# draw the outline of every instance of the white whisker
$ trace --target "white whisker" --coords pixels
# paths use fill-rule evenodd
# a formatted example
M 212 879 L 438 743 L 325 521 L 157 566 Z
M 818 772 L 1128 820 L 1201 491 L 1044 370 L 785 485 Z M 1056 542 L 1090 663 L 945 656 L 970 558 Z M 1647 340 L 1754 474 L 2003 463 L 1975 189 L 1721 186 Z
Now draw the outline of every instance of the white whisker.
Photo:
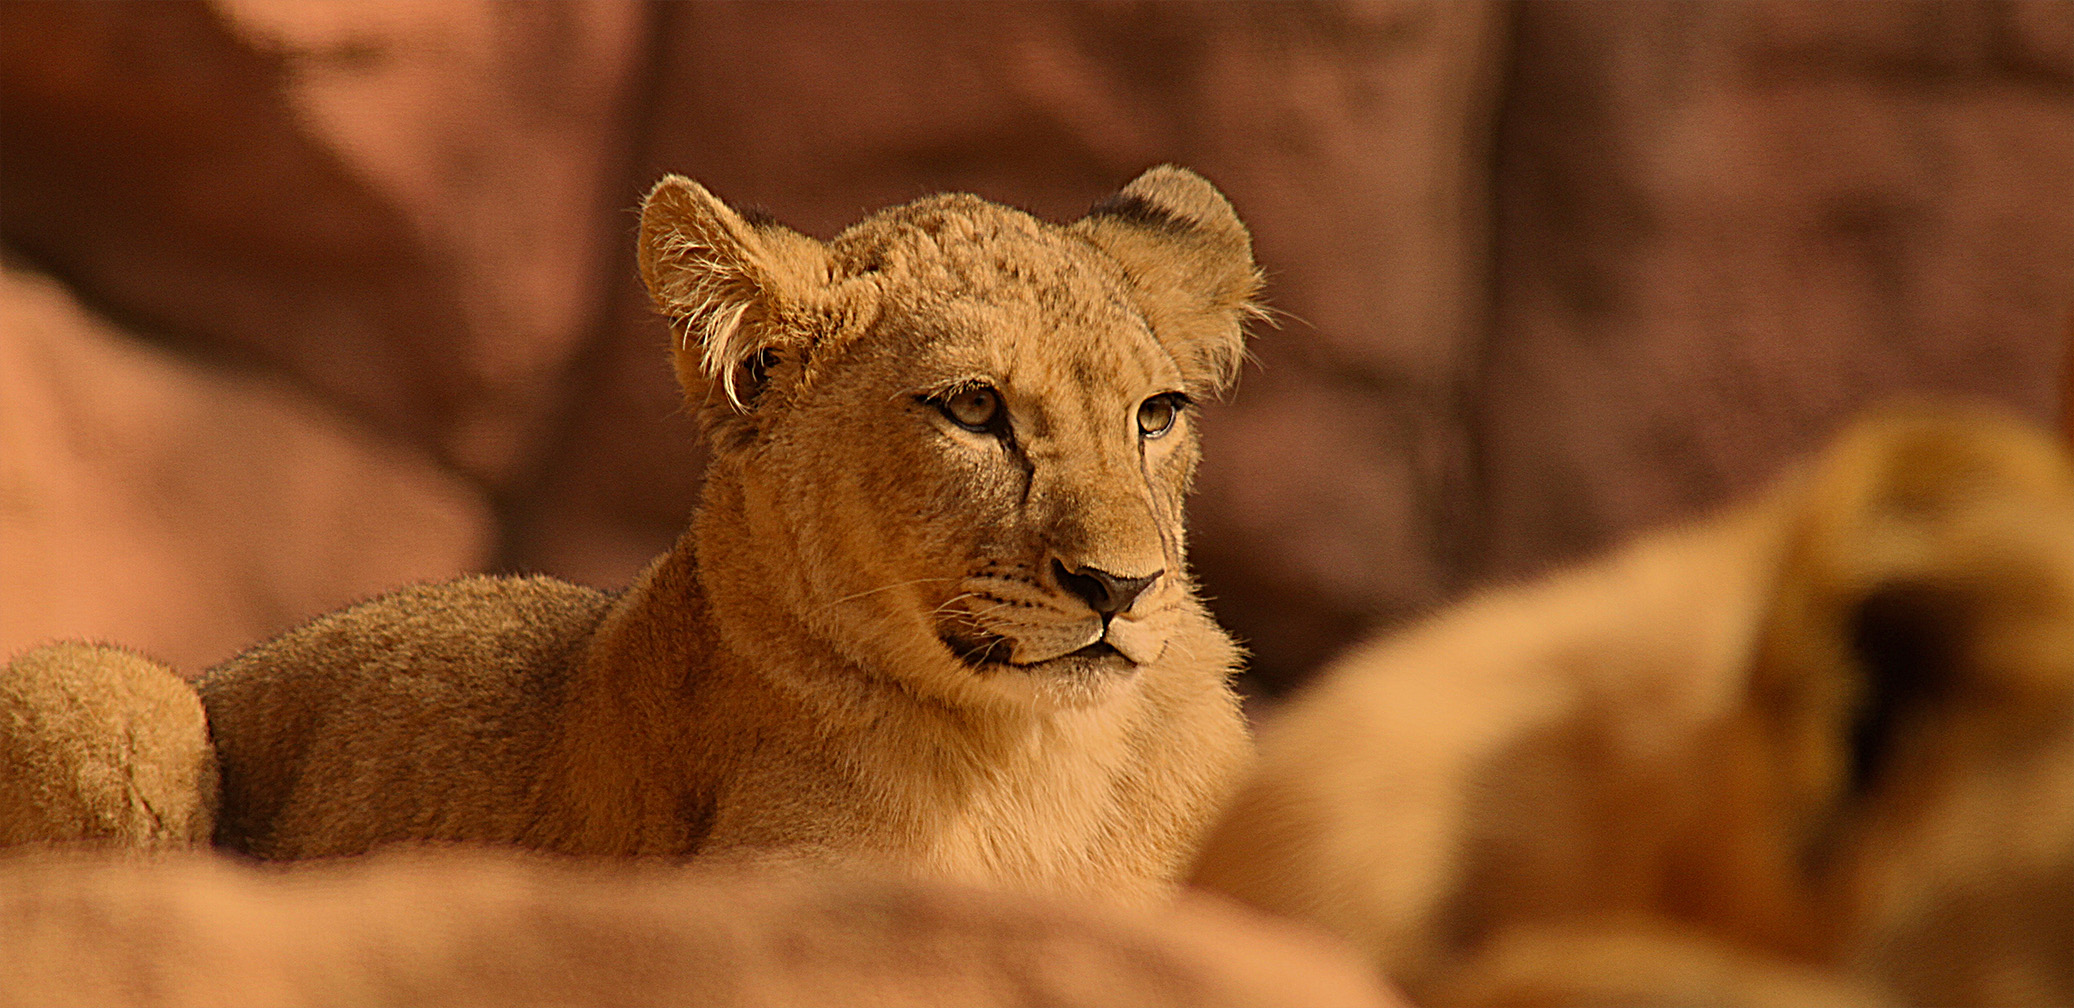
M 978 596 L 978 592 L 964 592 L 947 599 L 932 610 L 930 616 L 936 616 L 951 615 L 953 606 L 960 601 Z
M 821 608 L 826 609 L 877 593 L 917 584 L 945 581 L 953 581 L 958 579 L 947 577 L 937 577 L 935 578 L 919 578 L 906 581 L 898 582 L 859 592 L 837 599 L 825 604 Z
M 1001 609 L 1010 607 L 1012 603 L 1004 602 L 999 602 L 982 609 L 971 611 L 968 614 L 975 619 L 985 616 Z

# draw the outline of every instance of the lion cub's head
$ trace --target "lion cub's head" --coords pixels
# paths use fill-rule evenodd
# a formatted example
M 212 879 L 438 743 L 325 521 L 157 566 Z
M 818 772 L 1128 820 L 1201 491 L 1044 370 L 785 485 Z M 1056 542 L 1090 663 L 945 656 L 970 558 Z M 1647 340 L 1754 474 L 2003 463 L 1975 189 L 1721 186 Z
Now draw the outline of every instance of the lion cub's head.
M 702 408 L 715 453 L 696 541 L 717 620 L 736 647 L 759 647 L 752 636 L 823 641 L 850 661 L 959 701 L 1034 698 L 1079 703 L 1106 695 L 1144 667 L 1182 662 L 1225 668 L 1233 652 L 1194 599 L 1184 564 L 1182 504 L 1197 458 L 1194 404 L 1228 384 L 1243 353 L 1243 326 L 1259 284 L 1247 233 L 1226 200 L 1201 177 L 1177 167 L 1151 169 L 1078 222 L 1060 227 L 968 195 L 941 195 L 878 213 L 826 243 L 729 208 L 691 180 L 668 176 L 651 191 L 643 210 L 639 265 L 656 306 L 673 321 L 679 381 Z

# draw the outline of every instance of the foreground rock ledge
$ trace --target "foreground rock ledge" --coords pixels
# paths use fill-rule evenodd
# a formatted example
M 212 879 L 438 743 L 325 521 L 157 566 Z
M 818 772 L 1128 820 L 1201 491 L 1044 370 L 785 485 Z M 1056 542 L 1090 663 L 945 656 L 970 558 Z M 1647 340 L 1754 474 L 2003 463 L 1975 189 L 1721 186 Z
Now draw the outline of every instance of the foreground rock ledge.
M 1377 1006 L 1395 1003 L 1352 956 L 1322 936 L 1196 895 L 1158 910 L 1136 910 L 881 877 L 602 864 L 479 850 L 406 850 L 286 868 L 253 865 L 206 852 L 148 856 L 80 851 L 14 852 L 0 861 L 0 1005 L 466 1005 L 517 1004 L 884 1005 Z

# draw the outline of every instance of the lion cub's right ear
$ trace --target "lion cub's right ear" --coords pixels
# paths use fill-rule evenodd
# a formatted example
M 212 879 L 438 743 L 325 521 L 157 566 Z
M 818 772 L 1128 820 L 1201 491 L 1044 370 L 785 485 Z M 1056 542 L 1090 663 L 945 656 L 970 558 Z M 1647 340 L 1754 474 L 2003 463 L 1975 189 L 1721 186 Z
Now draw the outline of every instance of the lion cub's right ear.
M 1210 182 L 1194 172 L 1172 164 L 1152 168 L 1100 203 L 1072 227 L 1122 265 L 1156 337 L 1178 361 L 1191 387 L 1214 395 L 1234 379 L 1244 354 L 1245 322 L 1267 316 L 1257 299 L 1263 280 L 1252 256 L 1250 235 L 1227 199 Z
M 802 338 L 782 326 L 789 309 L 807 299 L 815 288 L 826 284 L 827 256 L 819 242 L 772 222 L 748 220 L 690 179 L 668 174 L 654 186 L 643 203 L 638 255 L 641 276 L 658 311 L 669 318 L 676 338 L 676 372 L 687 393 L 702 391 L 707 381 L 719 380 L 728 400 L 738 409 L 745 408 L 740 381 L 743 373 L 758 374 L 768 352 L 782 352 Z

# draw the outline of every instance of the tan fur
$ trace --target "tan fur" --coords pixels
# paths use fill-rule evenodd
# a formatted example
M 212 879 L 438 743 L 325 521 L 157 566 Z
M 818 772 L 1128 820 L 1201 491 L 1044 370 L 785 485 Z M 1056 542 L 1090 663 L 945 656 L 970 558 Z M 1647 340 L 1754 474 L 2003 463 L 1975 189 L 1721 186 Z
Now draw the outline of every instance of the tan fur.
M 714 442 L 702 506 L 680 543 L 616 598 L 545 579 L 478 578 L 408 590 L 325 618 L 227 663 L 202 686 L 225 773 L 222 842 L 271 859 L 354 853 L 397 839 L 503 840 L 554 851 L 763 860 L 882 858 L 934 874 L 1125 895 L 1153 892 L 1178 872 L 1249 744 L 1228 679 L 1237 651 L 1199 603 L 1186 574 L 1180 510 L 1198 453 L 1190 414 L 1161 438 L 1141 438 L 1135 417 L 1146 399 L 1171 392 L 1213 393 L 1230 377 L 1257 282 L 1245 230 L 1221 195 L 1192 172 L 1159 167 L 1079 223 L 1060 227 L 967 195 L 937 196 L 875 215 L 826 244 L 737 214 L 688 179 L 665 178 L 645 202 L 640 249 L 641 273 L 676 334 L 676 367 Z M 1087 568 L 1158 580 L 1107 625 L 1055 573 Z M 930 399 L 980 381 L 998 390 L 1009 410 L 1010 439 L 957 427 Z
M 1665 533 L 1545 582 L 1496 592 L 1352 654 L 1263 730 L 1261 767 L 1211 837 L 1195 878 L 1262 907 L 1318 921 L 1353 939 L 1418 998 L 1461 1004 L 1848 1003 L 1887 997 L 1936 1005 L 2074 1002 L 2074 470 L 2056 443 L 2012 423 L 1967 411 L 1919 408 L 1893 411 L 1857 426 L 1811 470 L 1754 504 L 1691 528 Z
M 186 846 L 207 841 L 212 830 L 217 777 L 200 702 L 193 689 L 162 664 L 116 647 L 63 642 L 31 650 L 0 669 L 0 845 L 83 842 L 124 847 Z

